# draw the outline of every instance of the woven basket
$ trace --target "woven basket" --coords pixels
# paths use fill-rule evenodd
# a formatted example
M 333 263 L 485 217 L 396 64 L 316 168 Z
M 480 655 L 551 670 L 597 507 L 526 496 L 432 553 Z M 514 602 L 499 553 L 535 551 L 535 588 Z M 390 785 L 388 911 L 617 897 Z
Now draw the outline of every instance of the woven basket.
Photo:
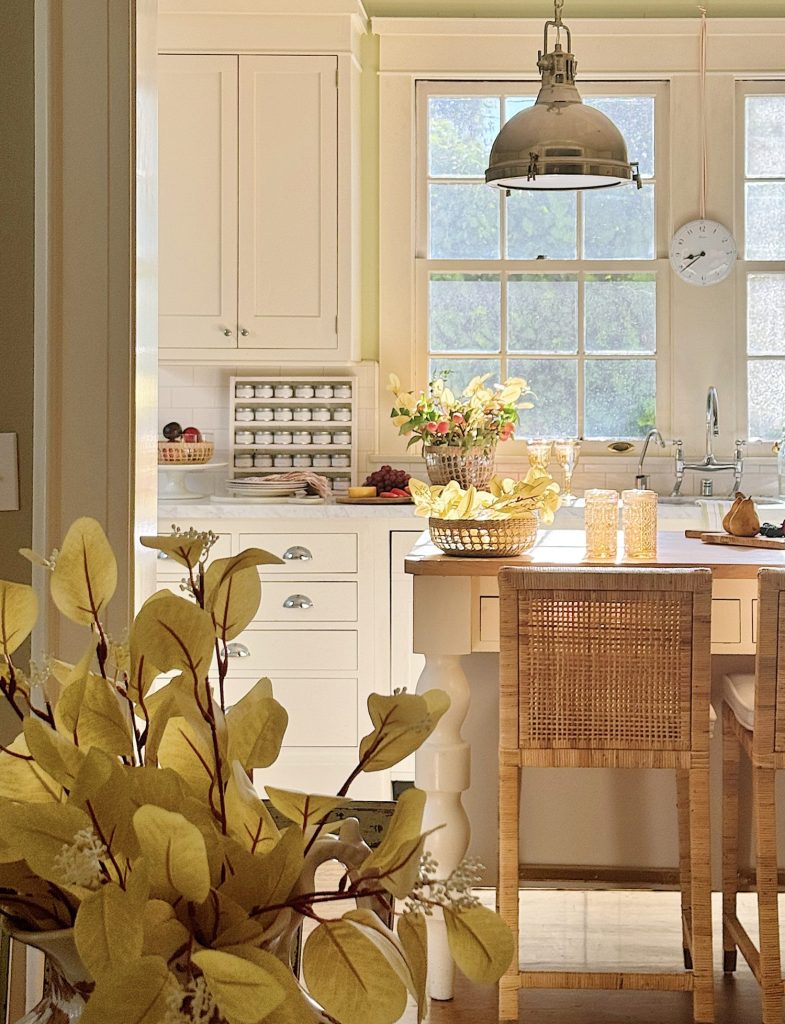
M 213 456 L 215 447 L 213 442 L 180 442 L 158 441 L 158 465 L 178 465 L 187 464 L 196 465 L 208 463 Z
M 495 448 L 475 448 L 465 451 L 459 447 L 432 445 L 425 445 L 423 451 L 427 472 L 432 485 L 445 485 L 452 480 L 456 480 L 464 490 L 473 484 L 477 489 L 487 489 L 494 472 Z
M 492 557 L 518 555 L 533 548 L 537 537 L 538 517 L 534 511 L 517 517 L 501 520 L 446 520 L 429 518 L 429 529 L 432 542 L 446 554 L 468 557 Z

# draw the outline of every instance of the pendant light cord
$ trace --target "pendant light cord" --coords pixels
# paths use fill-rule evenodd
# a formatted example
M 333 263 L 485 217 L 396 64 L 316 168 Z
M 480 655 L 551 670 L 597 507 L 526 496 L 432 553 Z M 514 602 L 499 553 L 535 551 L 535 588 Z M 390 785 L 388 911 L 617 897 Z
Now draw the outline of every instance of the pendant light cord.
M 700 218 L 705 220 L 706 212 L 706 199 L 708 183 L 707 134 L 706 99 L 707 42 L 707 10 L 705 6 L 699 5 L 698 9 L 701 16 L 699 50 L 700 87 L 700 128 L 701 148 L 700 161 L 701 165 L 700 180 Z

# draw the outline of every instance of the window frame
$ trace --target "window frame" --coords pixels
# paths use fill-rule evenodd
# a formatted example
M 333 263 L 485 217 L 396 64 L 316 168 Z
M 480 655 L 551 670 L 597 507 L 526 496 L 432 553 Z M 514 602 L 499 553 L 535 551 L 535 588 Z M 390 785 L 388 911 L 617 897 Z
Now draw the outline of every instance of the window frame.
M 736 189 L 736 240 L 738 253 L 737 298 L 737 336 L 739 340 L 737 367 L 741 368 L 743 383 L 738 386 L 739 419 L 743 426 L 739 435 L 747 440 L 747 453 L 753 457 L 771 455 L 773 443 L 780 438 L 749 438 L 749 388 L 748 369 L 751 362 L 774 359 L 785 363 L 785 356 L 749 356 L 748 348 L 748 280 L 751 274 L 762 273 L 785 274 L 785 256 L 778 261 L 746 260 L 746 184 L 748 180 L 763 180 L 754 178 L 748 179 L 746 172 L 746 99 L 750 96 L 776 95 L 785 97 L 785 77 L 766 79 L 740 78 L 736 80 L 734 165 Z M 770 179 L 780 182 L 783 178 Z
M 579 88 L 583 96 L 653 96 L 655 104 L 654 228 L 656 234 L 653 260 L 548 260 L 546 266 L 538 260 L 437 260 L 427 257 L 428 207 L 428 100 L 430 96 L 537 95 L 539 79 L 516 77 L 478 80 L 464 77 L 446 79 L 419 77 L 414 81 L 414 194 L 415 200 L 413 264 L 414 282 L 414 386 L 421 390 L 428 382 L 428 296 L 429 274 L 436 272 L 455 272 L 499 274 L 503 278 L 516 274 L 574 274 L 582 283 L 587 276 L 598 273 L 652 272 L 656 282 L 656 350 L 653 356 L 656 368 L 655 423 L 665 436 L 672 436 L 672 383 L 671 364 L 669 230 L 670 218 L 669 155 L 669 83 L 658 78 L 626 80 L 597 78 L 580 81 Z M 588 356 L 584 352 L 584 317 L 583 288 L 579 287 L 578 354 L 536 354 L 535 359 L 576 359 L 578 363 L 577 398 L 577 420 L 581 434 L 584 414 L 584 368 L 587 362 L 599 358 L 637 361 L 646 356 Z M 608 454 L 608 444 L 617 438 L 609 436 L 582 441 L 584 454 Z M 505 444 L 505 453 L 512 456 L 525 454 L 524 435 Z M 502 307 L 502 354 L 505 349 L 505 311 Z M 579 206 L 577 233 L 583 231 Z M 499 228 L 504 232 L 505 224 L 502 212 Z

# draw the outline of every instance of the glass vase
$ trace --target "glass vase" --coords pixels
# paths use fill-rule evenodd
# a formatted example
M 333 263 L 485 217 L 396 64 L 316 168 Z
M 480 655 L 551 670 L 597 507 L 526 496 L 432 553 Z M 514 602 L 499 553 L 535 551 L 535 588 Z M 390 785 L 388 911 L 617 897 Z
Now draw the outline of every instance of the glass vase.
M 585 492 L 585 508 L 586 558 L 590 560 L 615 560 L 617 556 L 618 536 L 618 492 L 614 490 L 590 489 Z
M 649 490 L 627 490 L 622 492 L 622 515 L 625 559 L 652 561 L 656 559 L 657 551 L 657 493 Z

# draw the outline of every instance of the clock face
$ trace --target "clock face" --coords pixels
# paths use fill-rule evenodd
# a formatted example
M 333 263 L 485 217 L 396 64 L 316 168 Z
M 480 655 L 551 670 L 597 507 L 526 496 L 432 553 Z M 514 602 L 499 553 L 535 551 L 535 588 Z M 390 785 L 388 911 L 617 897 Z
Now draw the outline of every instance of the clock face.
M 670 262 L 677 275 L 687 283 L 702 286 L 718 283 L 729 275 L 736 261 L 737 251 L 735 242 L 729 230 L 718 222 L 705 219 L 698 219 L 683 225 L 675 234 L 670 245 Z

